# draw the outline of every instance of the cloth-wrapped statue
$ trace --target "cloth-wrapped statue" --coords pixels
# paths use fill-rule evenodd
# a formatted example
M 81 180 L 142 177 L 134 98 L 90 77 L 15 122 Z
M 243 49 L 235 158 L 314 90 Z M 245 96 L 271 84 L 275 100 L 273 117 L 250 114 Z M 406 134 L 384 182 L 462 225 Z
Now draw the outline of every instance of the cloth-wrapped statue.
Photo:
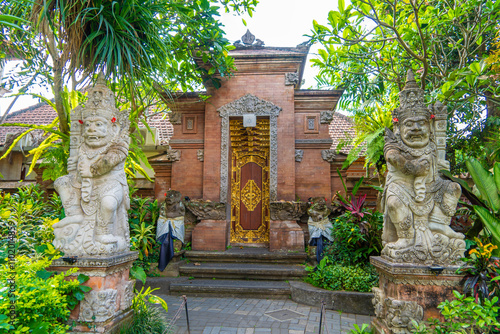
M 130 204 L 128 187 L 124 170 L 124 164 L 128 153 L 130 124 L 128 111 L 120 111 L 116 108 L 114 95 L 105 83 L 104 79 L 101 75 L 94 86 L 88 90 L 88 99 L 85 106 L 80 106 L 71 111 L 70 157 L 68 161 L 68 174 L 57 179 L 53 185 L 60 196 L 65 210 L 66 218 L 53 225 L 55 237 L 54 244 L 67 255 L 78 256 L 101 255 L 117 253 L 130 250 L 129 229 L 127 212 Z
M 327 207 L 325 199 L 321 197 L 316 197 L 312 199 L 312 203 L 307 212 L 309 216 L 308 223 L 308 228 L 310 237 L 309 241 L 309 245 L 316 246 L 316 258 L 318 263 L 321 262 L 324 245 L 329 242 L 333 241 L 331 234 L 331 230 L 333 226 L 329 219 L 329 215 L 332 211 Z
M 440 176 L 439 169 L 449 169 L 449 162 L 444 159 L 446 119 L 446 108 L 440 104 L 426 107 L 424 103 L 424 92 L 417 85 L 411 71 L 409 71 L 406 86 L 400 94 L 400 107 L 393 111 L 394 133 L 387 128 L 384 152 L 387 163 L 388 173 L 383 197 L 384 213 L 384 230 L 382 238 L 384 243 L 382 255 L 388 257 L 397 262 L 403 262 L 429 264 L 452 264 L 464 255 L 465 247 L 464 236 L 450 229 L 451 218 L 454 214 L 461 190 L 459 185 Z M 437 119 L 443 120 L 438 129 L 435 124 Z
M 174 239 L 179 240 L 184 243 L 185 230 L 184 223 L 185 208 L 182 202 L 181 193 L 178 191 L 171 190 L 167 191 L 165 201 L 160 207 L 160 213 L 157 226 L 157 232 L 156 236 L 157 240 L 161 245 L 158 267 L 160 271 L 164 270 L 174 255 L 174 248 L 173 243 Z

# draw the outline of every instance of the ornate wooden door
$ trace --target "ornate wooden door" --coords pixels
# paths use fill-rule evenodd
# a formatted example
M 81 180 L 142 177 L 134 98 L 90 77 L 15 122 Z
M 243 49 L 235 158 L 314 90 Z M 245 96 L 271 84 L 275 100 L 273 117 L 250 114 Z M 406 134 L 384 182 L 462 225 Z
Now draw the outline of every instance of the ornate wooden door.
M 252 128 L 244 128 L 241 120 L 230 120 L 231 146 L 231 243 L 269 243 L 269 222 L 270 218 L 269 203 L 269 135 L 270 124 L 268 119 L 257 119 L 257 126 Z

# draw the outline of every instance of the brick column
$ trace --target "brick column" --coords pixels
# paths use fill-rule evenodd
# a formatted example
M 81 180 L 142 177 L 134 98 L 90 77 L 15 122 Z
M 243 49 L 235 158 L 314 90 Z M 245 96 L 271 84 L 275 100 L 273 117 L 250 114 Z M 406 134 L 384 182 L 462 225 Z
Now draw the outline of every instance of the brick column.
M 172 168 L 172 162 L 149 162 L 154 170 L 155 174 L 154 195 L 155 199 L 162 200 L 165 198 L 165 193 L 171 188 Z

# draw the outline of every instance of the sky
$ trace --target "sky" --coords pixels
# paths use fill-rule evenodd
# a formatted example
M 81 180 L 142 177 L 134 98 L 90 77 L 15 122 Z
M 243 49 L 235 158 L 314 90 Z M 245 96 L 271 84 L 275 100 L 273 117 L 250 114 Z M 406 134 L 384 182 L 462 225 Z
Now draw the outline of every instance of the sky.
M 337 0 L 261 0 L 251 18 L 247 14 L 240 16 L 223 13 L 220 18 L 225 27 L 226 37 L 232 43 L 240 39 L 247 29 L 257 38 L 265 42 L 265 46 L 282 47 L 293 47 L 309 39 L 303 35 L 309 34 L 312 28 L 312 21 L 316 20 L 321 24 L 326 24 L 329 11 L 337 8 Z M 311 67 L 309 58 L 314 57 L 317 48 L 312 45 L 304 73 L 304 83 L 301 88 L 310 88 L 315 85 L 314 76 L 316 72 Z M 28 107 L 39 102 L 36 98 L 21 97 L 10 112 Z M 4 113 L 13 98 L 2 97 L 0 101 L 0 115 Z M 35 92 L 45 96 L 51 98 L 50 88 L 44 87 L 38 87 Z M 243 25 L 242 18 L 246 21 L 247 26 Z

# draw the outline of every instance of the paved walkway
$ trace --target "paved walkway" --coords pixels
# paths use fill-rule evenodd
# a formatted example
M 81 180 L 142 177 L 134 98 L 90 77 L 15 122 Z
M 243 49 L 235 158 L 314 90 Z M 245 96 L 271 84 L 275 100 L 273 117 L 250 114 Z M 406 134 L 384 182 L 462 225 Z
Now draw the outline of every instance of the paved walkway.
M 313 307 L 299 304 L 290 300 L 232 298 L 188 297 L 187 301 L 191 334 L 286 334 L 319 333 L 320 307 Z M 326 310 L 326 315 L 322 323 L 326 324 L 322 334 L 332 334 L 349 333 L 355 324 L 371 323 L 372 317 Z M 177 296 L 158 295 L 167 302 L 169 308 L 168 317 L 171 318 L 178 311 L 183 299 Z M 180 317 L 175 322 L 175 329 L 172 333 L 187 333 L 187 327 L 185 309 L 183 308 L 180 313 Z

